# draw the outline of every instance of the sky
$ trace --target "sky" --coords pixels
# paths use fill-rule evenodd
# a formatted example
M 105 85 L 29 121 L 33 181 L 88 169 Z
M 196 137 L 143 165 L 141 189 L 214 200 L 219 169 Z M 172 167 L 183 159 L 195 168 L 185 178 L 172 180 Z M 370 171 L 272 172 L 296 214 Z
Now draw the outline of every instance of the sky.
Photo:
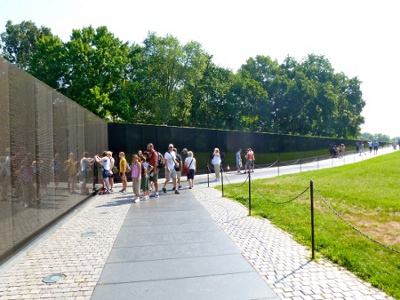
M 399 38 L 400 20 L 397 0 L 337 0 L 333 1 L 321 0 L 191 0 L 116 0 L 112 1 L 94 0 L 15 0 L 3 2 L 0 7 L 0 32 L 4 32 L 7 20 L 11 20 L 14 25 L 24 21 L 33 21 L 38 27 L 43 26 L 49 27 L 54 35 L 58 36 L 65 42 L 69 41 L 73 29 L 104 26 L 116 37 L 125 42 L 141 44 L 150 32 L 154 32 L 159 36 L 164 37 L 168 34 L 177 38 L 183 46 L 190 41 L 199 42 L 205 51 L 213 56 L 213 62 L 221 67 L 228 68 L 235 72 L 250 58 L 258 55 L 269 56 L 280 63 L 288 56 L 295 58 L 299 63 L 309 54 L 321 55 L 329 60 L 336 73 L 343 73 L 350 78 L 356 77 L 362 82 L 361 89 L 366 104 L 362 113 L 365 119 L 365 124 L 361 125 L 361 132 L 378 133 L 386 134 L 393 138 L 400 136 L 400 115 L 397 111 L 400 106 L 398 89 L 400 69 L 400 47 Z

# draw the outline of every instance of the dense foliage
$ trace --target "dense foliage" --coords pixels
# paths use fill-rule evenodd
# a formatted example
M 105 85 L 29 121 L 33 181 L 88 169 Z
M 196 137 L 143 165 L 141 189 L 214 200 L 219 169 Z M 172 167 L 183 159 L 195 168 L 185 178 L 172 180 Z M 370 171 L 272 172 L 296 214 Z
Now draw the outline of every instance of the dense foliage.
M 193 41 L 183 45 L 173 36 L 160 37 L 151 31 L 141 45 L 123 43 L 103 26 L 96 29 L 90 27 L 72 31 L 70 41 L 64 42 L 52 34 L 49 28 L 38 28 L 30 21 L 14 25 L 9 20 L 6 25 L 6 31 L 1 34 L 1 55 L 8 60 L 104 119 L 114 122 L 144 123 L 151 124 L 252 131 L 345 138 L 356 138 L 359 134 L 361 125 L 364 121 L 361 112 L 365 105 L 360 88 L 361 82 L 356 78 L 348 78 L 344 73 L 336 73 L 326 57 L 310 54 L 300 62 L 289 56 L 281 64 L 267 56 L 259 55 L 246 61 L 236 73 L 213 63 L 212 56 L 203 50 L 201 44 Z

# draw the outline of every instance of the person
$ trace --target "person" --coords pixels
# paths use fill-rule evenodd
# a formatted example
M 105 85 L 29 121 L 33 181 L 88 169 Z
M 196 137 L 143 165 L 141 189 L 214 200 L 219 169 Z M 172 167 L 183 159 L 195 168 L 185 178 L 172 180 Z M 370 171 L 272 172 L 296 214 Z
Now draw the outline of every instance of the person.
M 248 167 L 248 173 L 253 172 L 254 172 L 254 164 L 255 158 L 254 153 L 251 148 L 248 148 L 247 151 L 246 156 L 245 173 L 246 173 Z
M 187 148 L 183 148 L 182 152 L 183 154 L 183 163 L 185 161 L 188 156 L 188 152 Z M 187 178 L 187 182 L 189 180 L 187 174 L 186 173 Z
M 396 140 L 393 140 L 392 144 L 393 148 L 393 150 L 396 150 L 397 146 L 397 144 Z
M 110 160 L 107 154 L 107 151 L 103 151 L 101 159 L 97 154 L 95 157 L 94 156 L 96 162 L 102 166 L 102 177 L 105 190 L 105 194 L 111 194 L 110 190 L 109 173 L 111 171 L 110 166 Z
M 215 177 L 216 177 L 215 181 L 220 181 L 220 177 L 221 163 L 220 150 L 217 148 L 215 148 L 212 155 L 213 156 L 212 161 L 213 167 L 214 165 Z
M 59 184 L 60 180 L 61 168 L 61 163 L 59 159 L 59 154 L 57 153 L 56 152 L 50 166 L 53 172 L 54 179 L 55 189 L 58 189 Z
M 364 142 L 362 140 L 360 143 L 360 155 L 359 153 L 360 157 L 362 154 L 366 155 L 365 150 Z
M 368 144 L 369 148 L 371 154 L 372 152 L 372 141 L 368 141 Z
M 41 191 L 43 191 L 46 195 L 47 193 L 47 187 L 48 183 L 46 177 L 45 165 L 43 161 L 39 155 L 38 156 L 32 163 L 32 167 L 34 174 L 35 178 L 34 183 L 35 181 L 36 200 L 39 205 L 41 201 Z
M 100 183 L 99 182 L 99 178 L 98 177 L 99 173 L 99 169 L 101 169 L 101 165 L 98 164 L 94 158 L 94 160 L 92 166 L 92 190 L 95 191 L 96 191 L 96 184 Z M 104 188 L 104 182 L 102 178 L 101 177 L 102 188 Z
M 81 190 L 81 194 L 84 195 L 88 195 L 89 193 L 87 190 L 86 186 L 87 180 L 91 178 L 90 177 L 92 173 L 92 167 L 94 160 L 94 159 L 89 157 L 89 152 L 85 151 L 81 160 L 80 161 L 80 178 L 82 179 Z
M 7 181 L 6 170 L 6 157 L 4 156 L 0 156 L 0 195 L 1 201 L 7 201 L 7 187 L 6 185 Z
M 398 144 L 398 147 L 400 151 L 400 138 L 398 138 L 398 142 L 397 140 Z
M 66 171 L 68 178 L 68 190 L 70 194 L 76 194 L 75 188 L 77 176 L 76 164 L 77 166 L 78 161 L 75 161 L 75 158 L 73 153 L 72 152 L 69 154 L 69 158 L 64 163 Z
M 154 149 L 154 145 L 150 142 L 147 146 L 148 151 L 149 163 L 152 168 L 150 169 L 149 174 L 149 181 L 154 183 L 154 193 L 149 197 L 153 197 L 157 198 L 159 197 L 158 188 L 158 177 L 159 171 L 157 166 L 158 158 L 158 152 Z
M 140 201 L 140 192 L 141 172 L 141 165 L 139 161 L 139 158 L 137 154 L 132 155 L 132 165 L 131 169 L 132 175 L 132 187 L 134 195 L 134 197 L 133 202 L 136 203 Z
M 241 174 L 241 170 L 240 172 L 242 165 L 242 160 L 241 155 L 242 149 L 238 149 L 238 152 L 236 154 L 236 159 L 237 173 L 240 174 Z
M 110 169 L 113 173 L 109 176 L 110 188 L 110 193 L 113 193 L 114 180 L 114 176 L 118 175 L 115 173 L 119 169 L 114 169 L 115 164 L 115 160 L 112 155 L 113 153 L 111 151 L 107 151 L 107 155 L 110 160 Z M 114 171 L 115 170 L 115 172 Z
M 178 189 L 182 189 L 181 182 L 182 159 L 181 155 L 179 154 L 176 148 L 173 148 L 173 150 L 175 153 L 176 159 L 179 165 L 180 166 L 176 166 L 175 168 L 177 175 L 177 181 Z
M 359 153 L 359 143 L 357 140 L 355 143 L 356 151 L 356 153 Z
M 374 152 L 374 155 L 378 155 L 377 154 L 379 143 L 377 140 L 374 140 L 372 144 Z
M 143 192 L 143 196 L 139 199 L 143 201 L 150 199 L 149 198 L 149 191 L 148 180 L 149 176 L 148 172 L 150 168 L 150 166 L 148 162 L 146 161 L 146 157 L 143 155 L 139 157 L 141 165 L 142 178 L 141 179 L 141 189 Z
M 122 188 L 119 192 L 124 194 L 126 193 L 127 185 L 127 175 L 126 177 L 127 169 L 127 163 L 124 152 L 120 152 L 119 155 L 120 160 L 119 163 L 119 173 L 121 178 Z
M 183 158 L 185 161 L 188 156 L 188 152 L 187 148 L 183 148 L 182 152 L 184 156 Z
M 35 193 L 34 190 L 34 174 L 30 158 L 27 155 L 22 161 L 21 167 L 17 173 L 20 177 L 22 190 L 22 203 L 25 207 L 25 208 L 29 207 L 31 203 Z M 36 203 L 39 204 L 39 202 Z
M 341 156 L 344 157 L 345 153 L 345 145 L 342 143 L 340 146 Z
M 184 162 L 185 167 L 189 169 L 189 173 L 187 173 L 189 184 L 189 189 L 192 189 L 194 184 L 194 177 L 196 170 L 196 160 L 192 151 L 189 151 L 187 152 L 188 156 Z
M 165 177 L 166 177 L 162 190 L 165 194 L 167 192 L 166 187 L 169 181 L 172 179 L 173 186 L 172 190 L 175 191 L 175 194 L 179 194 L 179 192 L 177 188 L 177 173 L 175 167 L 178 167 L 179 165 L 178 161 L 177 161 L 175 152 L 173 150 L 173 144 L 169 144 L 168 149 L 164 156 L 165 162 Z

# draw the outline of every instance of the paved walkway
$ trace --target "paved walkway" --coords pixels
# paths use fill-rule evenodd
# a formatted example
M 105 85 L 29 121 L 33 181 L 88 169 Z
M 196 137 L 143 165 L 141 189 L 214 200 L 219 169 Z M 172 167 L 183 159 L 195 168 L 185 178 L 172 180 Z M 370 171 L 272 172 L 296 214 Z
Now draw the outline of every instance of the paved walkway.
M 159 198 L 134 204 L 131 200 L 132 194 L 122 195 L 115 193 L 111 195 L 96 196 L 50 229 L 35 242 L 24 249 L 10 261 L 0 267 L 0 299 L 200 299 L 392 299 L 348 272 L 325 260 L 309 261 L 310 251 L 293 241 L 290 235 L 275 227 L 267 220 L 247 216 L 247 209 L 240 204 L 222 197 L 220 192 L 207 186 L 206 176 L 197 176 L 195 188 L 191 190 L 184 188 L 179 196 L 169 192 Z M 66 277 L 55 283 L 44 283 L 43 279 L 49 275 L 58 273 Z M 264 175 L 257 169 L 253 177 L 271 177 L 276 170 L 270 169 Z M 227 174 L 230 182 L 244 180 L 244 175 Z M 292 171 L 281 168 L 281 174 Z

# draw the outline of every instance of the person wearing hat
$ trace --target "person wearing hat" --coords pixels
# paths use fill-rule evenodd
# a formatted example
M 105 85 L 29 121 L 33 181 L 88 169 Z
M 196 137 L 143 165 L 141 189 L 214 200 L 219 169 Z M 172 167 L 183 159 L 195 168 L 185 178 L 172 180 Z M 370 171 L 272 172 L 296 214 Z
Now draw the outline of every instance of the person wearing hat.
M 169 144 L 168 149 L 164 156 L 165 162 L 165 175 L 166 179 L 164 183 L 164 185 L 162 189 L 165 194 L 166 192 L 166 187 L 169 181 L 172 179 L 173 185 L 173 189 L 171 189 L 175 191 L 175 194 L 179 194 L 176 184 L 177 184 L 177 173 L 175 169 L 175 166 L 179 166 L 179 162 L 177 161 L 175 153 L 173 150 L 174 147 L 173 144 Z

